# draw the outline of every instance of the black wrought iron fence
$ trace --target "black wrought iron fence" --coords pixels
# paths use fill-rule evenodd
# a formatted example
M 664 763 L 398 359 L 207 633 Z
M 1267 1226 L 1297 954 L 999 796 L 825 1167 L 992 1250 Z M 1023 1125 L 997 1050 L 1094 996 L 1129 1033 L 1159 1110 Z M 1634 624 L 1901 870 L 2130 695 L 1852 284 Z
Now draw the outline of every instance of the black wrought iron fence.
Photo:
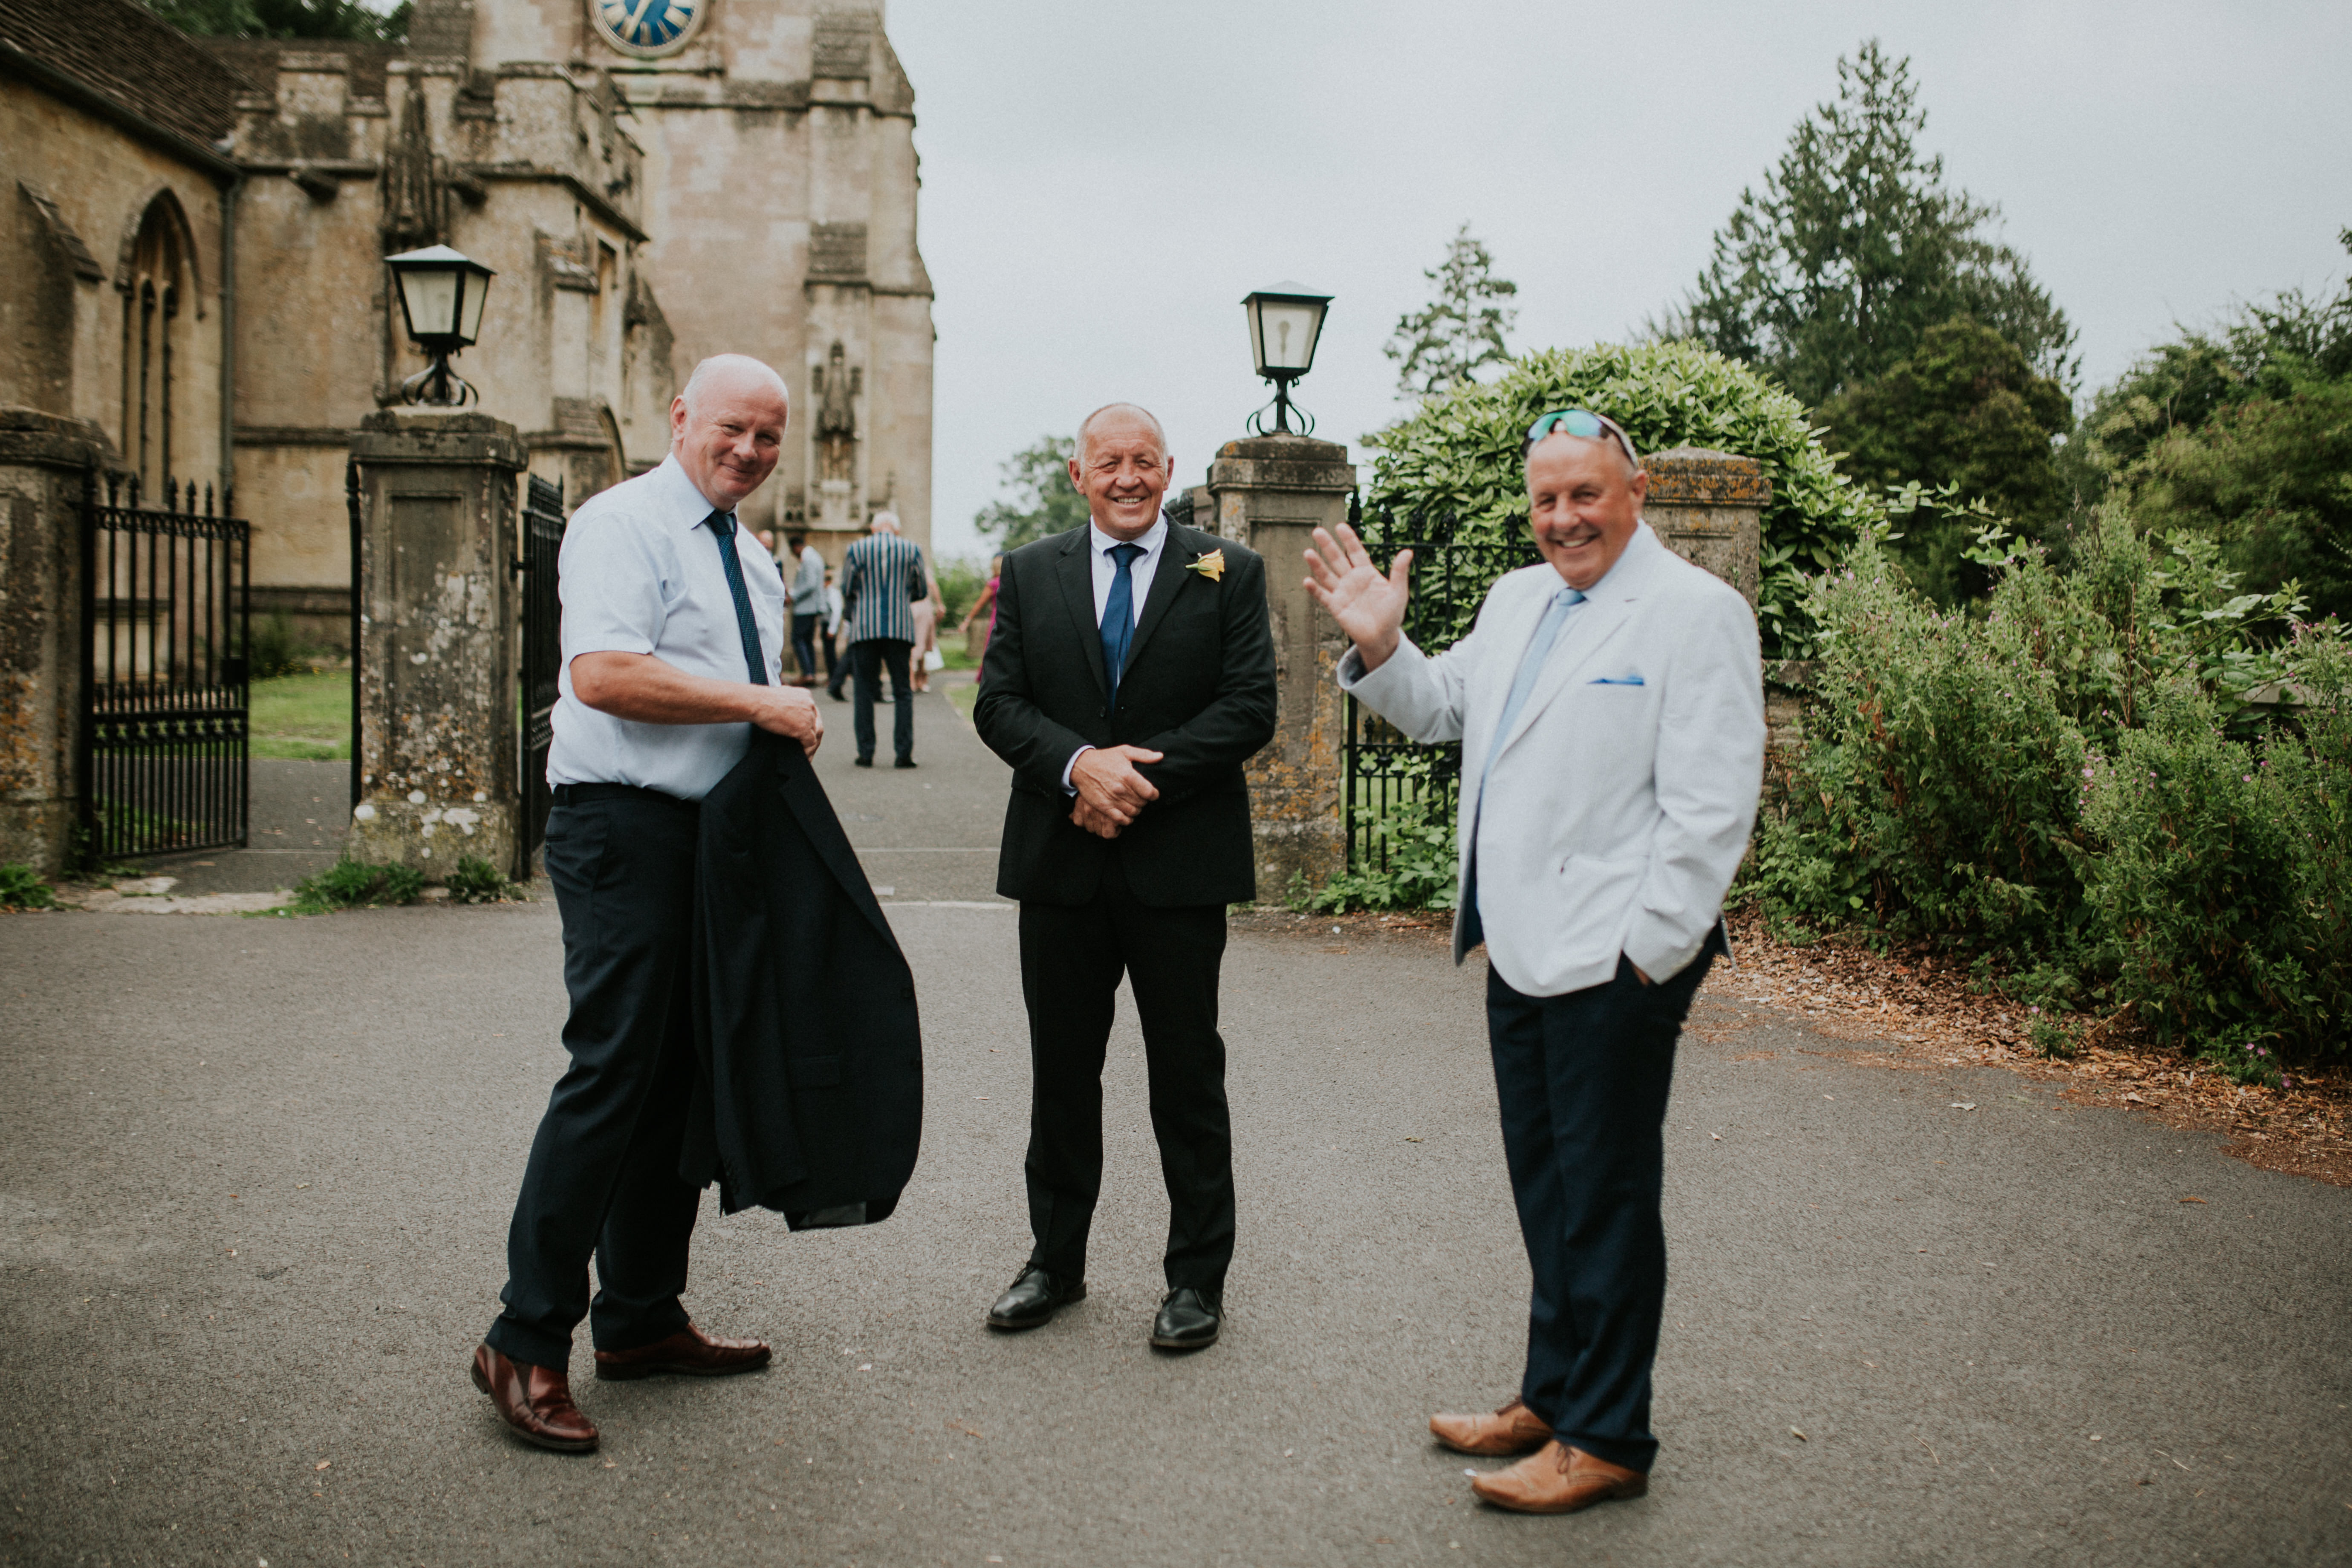
M 144 505 L 136 484 L 107 479 L 102 502 L 95 470 L 85 482 L 81 542 L 82 670 L 79 750 L 83 858 L 99 862 L 247 842 L 250 630 L 250 531 L 211 491 L 167 482 L 160 506 Z
M 559 554 L 566 524 L 562 487 L 530 474 L 521 523 L 521 555 L 516 565 L 522 577 L 521 741 L 519 789 L 523 810 L 522 847 L 526 873 L 542 839 L 552 796 L 545 774 L 552 736 L 551 715 L 559 697 L 561 616 L 558 577 Z
M 1413 742 L 1351 698 L 1347 704 L 1342 805 L 1347 825 L 1350 870 L 1386 873 L 1399 847 L 1433 831 L 1450 835 L 1458 807 L 1462 751 L 1458 743 L 1426 745 Z M 1423 652 L 1440 653 L 1467 634 L 1489 587 L 1500 574 L 1540 560 L 1528 535 L 1517 530 L 1507 540 L 1458 539 L 1451 513 L 1378 507 L 1367 510 L 1351 500 L 1351 521 L 1376 563 L 1385 569 L 1399 550 L 1412 549 L 1411 595 L 1403 630 Z

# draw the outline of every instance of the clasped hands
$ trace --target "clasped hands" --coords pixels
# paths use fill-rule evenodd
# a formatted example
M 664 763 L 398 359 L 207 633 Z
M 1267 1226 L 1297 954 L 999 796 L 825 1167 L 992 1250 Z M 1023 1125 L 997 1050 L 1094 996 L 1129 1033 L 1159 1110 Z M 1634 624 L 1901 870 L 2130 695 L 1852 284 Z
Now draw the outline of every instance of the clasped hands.
M 1124 827 L 1131 824 L 1146 805 L 1159 797 L 1159 790 L 1134 764 L 1160 762 L 1164 753 L 1144 748 L 1124 744 L 1087 750 L 1079 754 L 1070 769 L 1070 783 L 1077 795 L 1069 819 L 1082 829 L 1107 839 L 1116 837 Z

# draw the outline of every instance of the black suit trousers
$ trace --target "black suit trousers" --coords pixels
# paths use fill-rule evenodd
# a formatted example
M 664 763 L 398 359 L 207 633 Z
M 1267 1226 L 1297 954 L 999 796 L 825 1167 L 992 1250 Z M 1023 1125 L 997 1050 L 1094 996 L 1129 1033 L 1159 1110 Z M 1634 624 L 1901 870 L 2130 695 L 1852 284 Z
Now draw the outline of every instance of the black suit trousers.
M 1150 908 L 1135 899 L 1114 854 L 1106 857 L 1098 890 L 1091 901 L 1076 907 L 1024 902 L 1019 915 L 1020 967 L 1031 1030 L 1033 1088 L 1031 1136 L 1024 1167 L 1034 1247 L 1030 1262 L 1057 1276 L 1083 1279 L 1089 1229 L 1101 1185 L 1103 1153 L 1101 1081 L 1121 974 L 1131 982 L 1145 1044 L 1150 1112 L 1171 1211 L 1164 1268 L 1168 1287 L 1221 1291 L 1234 1247 L 1234 1197 L 1223 1045 L 1217 1028 L 1219 972 L 1226 938 L 1224 905 Z
M 1713 940 L 1675 976 L 1645 986 L 1623 957 L 1612 981 L 1560 995 L 1538 998 L 1518 993 L 1489 967 L 1487 1012 L 1507 1166 L 1533 1280 L 1522 1399 L 1562 1440 L 1610 1463 L 1648 1472 L 1658 1446 L 1650 1427 L 1654 1365 L 1666 1281 L 1666 1250 L 1662 1216 L 1663 1129 L 1679 1029 L 1716 951 Z
M 867 638 L 851 644 L 850 651 L 854 678 L 854 733 L 857 757 L 869 761 L 875 756 L 877 738 L 874 710 L 878 699 L 881 675 L 886 668 L 891 680 L 894 708 L 894 740 L 896 761 L 911 761 L 913 750 L 914 715 L 910 697 L 909 658 L 913 644 L 898 638 Z
M 680 1299 L 700 1194 L 678 1174 L 697 1067 L 688 984 L 698 806 L 623 785 L 573 786 L 550 814 L 544 857 L 562 917 L 569 1014 L 562 1037 L 572 1062 L 555 1087 L 532 1143 L 509 1231 L 505 1310 L 488 1334 L 488 1343 L 517 1362 L 560 1369 L 567 1366 L 573 1328 L 590 1314 L 595 1348 L 614 1352 L 654 1342 L 688 1326 Z M 593 1254 L 599 1288 L 591 1304 L 587 1269 Z

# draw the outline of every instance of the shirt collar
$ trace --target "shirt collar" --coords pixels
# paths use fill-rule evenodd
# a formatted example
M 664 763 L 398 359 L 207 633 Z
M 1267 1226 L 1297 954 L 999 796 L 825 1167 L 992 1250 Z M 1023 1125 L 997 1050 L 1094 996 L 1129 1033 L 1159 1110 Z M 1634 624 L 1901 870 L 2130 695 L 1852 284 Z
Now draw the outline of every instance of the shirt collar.
M 647 476 L 652 484 L 655 499 L 676 526 L 687 531 L 705 523 L 714 510 L 729 510 L 715 507 L 699 490 L 682 468 L 673 451 Z
M 1166 539 L 1169 526 L 1164 512 L 1145 533 L 1131 541 L 1121 541 L 1105 532 L 1093 520 L 1089 520 L 1090 548 L 1099 556 L 1120 543 L 1133 543 L 1141 547 L 1145 554 L 1138 560 L 1150 558 L 1160 549 Z

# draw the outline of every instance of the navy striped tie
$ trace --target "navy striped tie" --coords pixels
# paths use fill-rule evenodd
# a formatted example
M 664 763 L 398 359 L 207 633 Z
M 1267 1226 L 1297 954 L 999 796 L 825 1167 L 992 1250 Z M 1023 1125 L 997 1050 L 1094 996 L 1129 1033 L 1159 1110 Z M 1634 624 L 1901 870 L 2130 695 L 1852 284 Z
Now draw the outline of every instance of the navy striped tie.
M 751 683 L 769 685 L 762 648 L 737 551 L 732 542 L 737 524 L 733 513 L 715 510 L 706 521 L 717 543 L 732 601 Z

